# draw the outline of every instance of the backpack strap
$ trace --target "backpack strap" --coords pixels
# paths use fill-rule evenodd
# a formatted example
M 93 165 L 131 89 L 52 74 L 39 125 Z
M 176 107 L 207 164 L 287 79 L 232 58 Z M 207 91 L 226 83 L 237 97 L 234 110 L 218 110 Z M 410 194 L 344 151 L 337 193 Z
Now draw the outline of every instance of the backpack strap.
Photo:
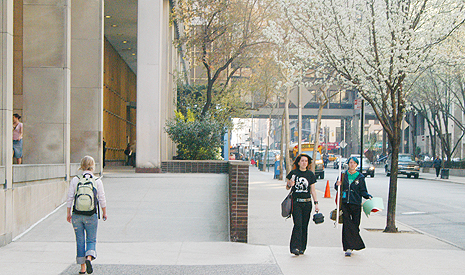
M 96 186 L 96 182 L 99 178 L 94 176 L 90 173 L 86 173 L 82 176 L 89 175 L 94 181 L 92 182 L 95 183 L 95 187 L 93 183 L 92 186 L 93 184 L 93 192 L 95 200 L 96 210 L 98 217 L 99 220 L 100 218 L 100 208 L 99 203 L 97 190 Z

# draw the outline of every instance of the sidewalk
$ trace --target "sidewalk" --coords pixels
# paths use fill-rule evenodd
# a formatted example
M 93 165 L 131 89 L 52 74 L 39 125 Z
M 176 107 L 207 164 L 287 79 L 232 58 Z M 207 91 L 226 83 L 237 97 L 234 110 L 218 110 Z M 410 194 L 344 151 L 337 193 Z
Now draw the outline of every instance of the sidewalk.
M 449 176 L 449 178 L 447 179 L 441 179 L 441 176 L 438 177 L 440 178 L 436 178 L 436 176 L 435 172 L 432 172 L 428 173 L 420 173 L 420 178 L 431 180 L 441 181 L 445 182 L 461 184 L 465 184 L 465 177 L 455 176 Z
M 335 229 L 328 212 L 334 208 L 334 198 L 322 198 L 326 180 L 318 180 L 317 186 L 320 209 L 325 216 L 325 222 L 319 225 L 309 224 L 309 244 L 305 255 L 296 257 L 289 253 L 288 246 L 293 220 L 286 220 L 280 217 L 280 203 L 287 193 L 281 181 L 273 180 L 273 172 L 260 172 L 254 167 L 250 167 L 249 220 L 249 244 L 222 241 L 223 236 L 196 229 L 191 220 L 182 220 L 177 226 L 172 222 L 178 217 L 187 217 L 180 211 L 187 205 L 193 208 L 200 206 L 188 203 L 199 201 L 193 188 L 180 193 L 178 183 L 189 181 L 213 181 L 217 176 L 202 174 L 136 174 L 131 171 L 110 170 L 105 172 L 104 181 L 108 203 L 108 221 L 99 223 L 97 251 L 98 257 L 94 263 L 94 274 L 272 274 L 385 274 L 460 274 L 463 270 L 464 251 L 399 223 L 397 225 L 402 233 L 394 234 L 381 233 L 385 225 L 385 216 L 381 213 L 362 217 L 361 234 L 368 249 L 355 252 L 351 258 L 344 257 L 341 247 L 341 226 Z M 62 207 L 16 241 L 0 249 L 0 274 L 77 274 L 79 267 L 74 263 L 75 255 L 74 234 L 71 225 L 65 221 L 66 207 Z M 162 197 L 172 198 L 174 193 L 179 200 L 176 204 L 157 203 Z M 186 236 L 178 235 L 186 228 L 193 232 Z M 128 188 L 120 188 L 129 184 L 131 188 L 130 201 L 128 197 Z

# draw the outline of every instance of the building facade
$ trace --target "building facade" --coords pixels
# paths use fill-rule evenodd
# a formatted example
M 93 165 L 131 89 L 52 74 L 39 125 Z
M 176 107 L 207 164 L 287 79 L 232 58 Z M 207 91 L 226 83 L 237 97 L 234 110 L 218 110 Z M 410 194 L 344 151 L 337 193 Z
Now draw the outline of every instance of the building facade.
M 159 169 L 162 160 L 171 159 L 174 149 L 163 129 L 166 120 L 171 117 L 175 106 L 175 90 L 173 78 L 179 62 L 178 52 L 170 42 L 176 33 L 169 20 L 169 12 L 172 1 L 165 0 L 137 1 L 137 32 L 137 72 L 121 58 L 122 52 L 105 39 L 105 21 L 104 0 L 0 0 L 2 7 L 0 15 L 1 19 L 2 50 L 0 55 L 1 73 L 0 127 L 1 131 L 0 188 L 0 246 L 7 244 L 39 220 L 64 203 L 70 179 L 77 174 L 80 160 L 85 155 L 93 156 L 97 163 L 96 174 L 102 174 L 103 146 L 104 137 L 106 142 L 106 159 L 115 162 L 125 161 L 123 152 L 128 142 L 137 141 L 137 168 Z M 21 114 L 24 126 L 23 143 L 23 164 L 13 164 L 12 118 L 15 113 Z

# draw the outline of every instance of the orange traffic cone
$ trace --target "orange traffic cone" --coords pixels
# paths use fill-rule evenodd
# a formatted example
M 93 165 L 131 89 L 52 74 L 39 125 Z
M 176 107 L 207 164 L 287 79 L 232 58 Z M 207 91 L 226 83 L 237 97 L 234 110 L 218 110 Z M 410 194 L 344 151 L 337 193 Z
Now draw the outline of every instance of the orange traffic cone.
M 324 198 L 331 198 L 330 190 L 329 181 L 328 179 L 326 187 L 325 192 Z

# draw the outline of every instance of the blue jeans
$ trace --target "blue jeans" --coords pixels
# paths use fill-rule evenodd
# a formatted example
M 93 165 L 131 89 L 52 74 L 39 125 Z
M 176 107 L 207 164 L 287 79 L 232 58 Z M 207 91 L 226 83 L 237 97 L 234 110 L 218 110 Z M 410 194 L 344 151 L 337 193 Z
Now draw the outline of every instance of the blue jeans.
M 76 238 L 77 250 L 77 255 L 76 260 L 77 264 L 84 264 L 87 256 L 91 256 L 94 260 L 96 257 L 96 240 L 98 220 L 96 213 L 91 216 L 82 215 L 73 213 L 72 218 L 72 222 L 75 233 Z

